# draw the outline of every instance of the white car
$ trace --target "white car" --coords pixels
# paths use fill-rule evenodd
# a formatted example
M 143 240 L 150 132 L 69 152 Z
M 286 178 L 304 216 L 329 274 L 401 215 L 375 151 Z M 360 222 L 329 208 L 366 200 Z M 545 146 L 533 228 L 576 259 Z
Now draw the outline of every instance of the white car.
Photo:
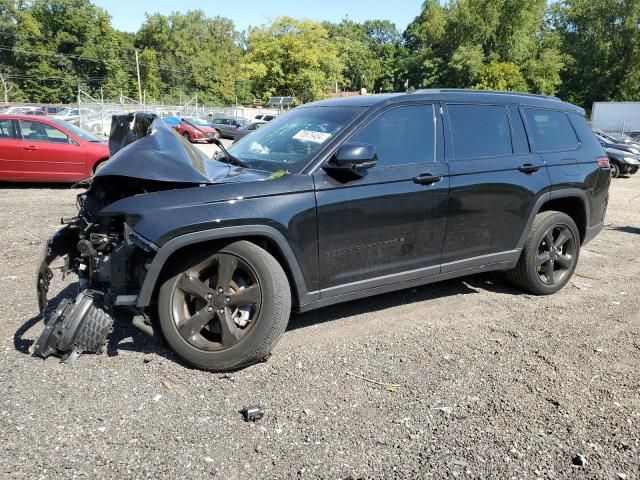
M 14 115 L 47 115 L 47 111 L 41 107 L 37 106 L 15 106 L 6 108 L 1 114 Z
M 59 120 L 64 120 L 76 124 L 78 124 L 82 115 L 83 121 L 88 121 L 100 116 L 96 111 L 86 108 L 77 109 L 79 108 L 65 108 L 59 112 L 53 117 Z

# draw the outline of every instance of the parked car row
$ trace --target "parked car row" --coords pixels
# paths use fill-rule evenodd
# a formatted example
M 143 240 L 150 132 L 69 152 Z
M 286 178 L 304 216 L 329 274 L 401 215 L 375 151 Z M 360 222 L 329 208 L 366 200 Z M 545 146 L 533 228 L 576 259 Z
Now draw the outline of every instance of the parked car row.
M 640 167 L 640 145 L 624 134 L 614 134 L 595 129 L 594 131 L 595 135 L 607 154 L 611 167 L 610 172 L 612 177 L 616 178 L 622 175 L 632 175 L 636 173 Z

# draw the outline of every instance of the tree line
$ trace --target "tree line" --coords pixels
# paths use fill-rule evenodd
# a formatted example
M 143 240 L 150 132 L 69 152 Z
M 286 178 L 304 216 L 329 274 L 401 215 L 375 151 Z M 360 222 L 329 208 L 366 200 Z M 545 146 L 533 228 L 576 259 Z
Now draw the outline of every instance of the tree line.
M 275 96 L 295 96 L 299 103 L 319 99 L 334 91 L 356 91 L 364 88 L 373 93 L 435 87 L 472 88 L 521 91 L 554 95 L 588 108 L 597 100 L 640 100 L 640 0 L 448 0 L 425 0 L 415 18 L 403 33 L 389 20 L 371 20 L 359 23 L 347 18 L 338 23 L 279 17 L 267 24 L 239 32 L 230 18 L 208 17 L 200 10 L 168 15 L 150 14 L 136 33 L 121 32 L 113 28 L 108 12 L 85 0 L 0 0 L 0 90 L 9 100 L 54 103 L 75 101 L 78 88 L 114 100 L 122 95 L 137 98 L 136 50 L 138 54 L 141 82 L 146 100 L 172 102 L 198 92 L 199 101 L 218 104 L 247 103 Z

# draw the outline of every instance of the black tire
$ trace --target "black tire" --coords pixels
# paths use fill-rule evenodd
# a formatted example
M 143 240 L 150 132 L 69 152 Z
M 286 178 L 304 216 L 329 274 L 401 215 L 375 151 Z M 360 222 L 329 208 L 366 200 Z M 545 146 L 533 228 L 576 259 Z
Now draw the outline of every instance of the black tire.
M 190 143 L 192 143 L 190 136 L 188 132 L 184 132 L 183 135 L 184 138 Z
M 621 174 L 621 169 L 620 165 L 616 162 L 611 160 L 610 165 L 610 174 L 612 178 L 619 178 Z
M 164 281 L 159 291 L 158 304 L 158 317 L 162 333 L 169 346 L 186 362 L 198 368 L 219 372 L 234 370 L 245 367 L 265 359 L 286 329 L 291 310 L 291 293 L 287 277 L 278 261 L 265 250 L 248 241 L 238 241 L 223 248 L 211 256 L 195 258 L 179 273 Z M 211 335 L 208 329 L 218 321 L 222 330 L 222 317 L 217 316 L 203 327 L 202 331 L 194 336 L 187 338 L 178 330 L 179 317 L 183 310 L 180 295 L 185 296 L 184 289 L 178 286 L 183 275 L 190 274 L 201 265 L 214 261 L 216 257 L 226 257 L 235 258 L 234 265 L 242 264 L 249 267 L 259 288 L 260 302 L 259 307 L 246 332 L 240 332 L 244 336 L 234 338 L 235 343 L 228 347 L 224 347 L 224 336 L 220 335 L 220 349 L 211 351 L 193 344 L 197 335 L 203 343 L 201 334 Z M 187 313 L 187 321 L 193 318 L 196 314 Z M 216 266 L 211 268 L 222 269 L 220 262 Z M 213 278 L 209 277 L 208 281 L 210 286 Z M 232 295 L 225 292 L 220 295 Z M 235 294 L 243 290 L 235 290 Z M 223 275 L 218 273 L 218 279 Z
M 576 225 L 572 218 L 562 212 L 548 211 L 537 215 L 534 221 L 517 266 L 507 273 L 510 280 L 519 287 L 535 295 L 548 295 L 556 293 L 563 288 L 573 275 L 579 258 L 580 246 L 580 236 Z M 545 249 L 549 232 L 551 232 L 553 251 L 549 253 Z M 559 248 L 559 254 L 555 245 L 561 241 L 560 232 L 569 238 Z M 550 263 L 551 264 L 551 276 L 546 273 Z M 554 268 L 557 261 L 559 268 L 556 275 Z M 546 257 L 550 258 L 543 264 L 539 263 Z M 558 238 L 553 237 L 557 230 Z

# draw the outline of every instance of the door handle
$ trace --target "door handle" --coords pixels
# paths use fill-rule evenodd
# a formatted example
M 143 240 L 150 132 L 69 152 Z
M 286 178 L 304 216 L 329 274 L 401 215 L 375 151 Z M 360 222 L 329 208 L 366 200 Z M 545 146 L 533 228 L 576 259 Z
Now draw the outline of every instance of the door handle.
M 30 151 L 34 151 L 39 149 L 35 146 L 26 146 L 25 145 L 24 150 Z
M 540 169 L 540 166 L 535 165 L 531 164 L 524 164 L 518 168 L 519 171 L 523 173 L 530 174 L 536 172 Z
M 428 173 L 424 173 L 416 176 L 412 179 L 414 183 L 422 185 L 427 185 L 436 183 L 442 180 L 442 176 L 432 175 Z

